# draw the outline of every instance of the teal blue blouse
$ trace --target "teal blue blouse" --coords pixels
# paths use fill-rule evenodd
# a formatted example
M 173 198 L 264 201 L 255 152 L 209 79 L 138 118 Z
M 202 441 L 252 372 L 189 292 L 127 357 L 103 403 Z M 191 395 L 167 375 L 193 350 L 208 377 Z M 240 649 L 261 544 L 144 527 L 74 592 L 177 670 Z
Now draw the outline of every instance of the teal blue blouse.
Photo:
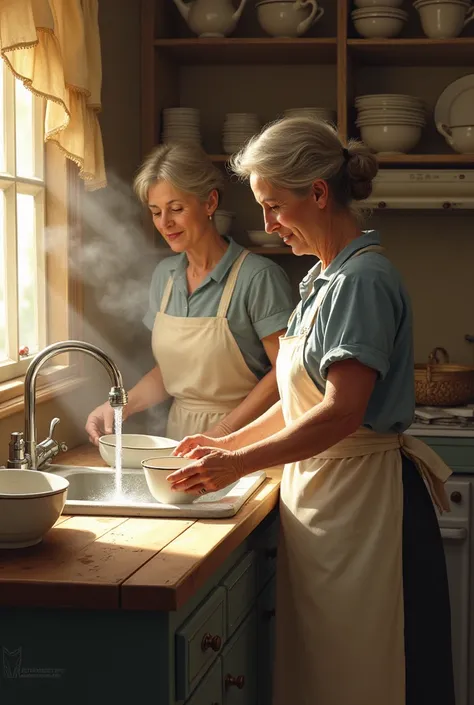
M 289 317 L 294 307 L 289 279 L 283 269 L 270 259 L 250 253 L 241 266 L 227 316 L 230 329 L 250 370 L 260 379 L 269 371 L 271 366 L 261 340 L 278 331 L 286 328 Z M 229 238 L 229 246 L 221 260 L 195 291 L 189 296 L 186 279 L 187 257 L 183 254 L 165 258 L 157 265 L 151 281 L 148 310 L 144 318 L 145 325 L 152 331 L 156 314 L 159 310 L 165 286 L 170 276 L 174 278 L 172 292 L 166 311 L 169 315 L 187 317 L 212 317 L 216 315 L 223 290 L 231 267 L 244 248 Z
M 355 252 L 369 245 L 381 244 L 376 231 L 370 231 L 348 244 L 322 273 L 320 263 L 311 269 L 300 285 L 301 301 L 297 309 L 297 314 L 288 329 L 287 335 L 296 335 L 308 324 L 314 312 L 313 304 L 318 291 L 329 282 L 327 290 L 323 297 L 314 326 L 309 333 L 304 350 L 304 362 L 307 372 L 320 390 L 324 392 L 329 366 L 336 361 L 353 358 L 378 372 L 378 377 L 365 414 L 364 426 L 380 433 L 402 432 L 412 424 L 414 413 L 414 371 L 412 317 L 410 300 L 398 272 L 383 254 L 371 252 L 349 259 Z

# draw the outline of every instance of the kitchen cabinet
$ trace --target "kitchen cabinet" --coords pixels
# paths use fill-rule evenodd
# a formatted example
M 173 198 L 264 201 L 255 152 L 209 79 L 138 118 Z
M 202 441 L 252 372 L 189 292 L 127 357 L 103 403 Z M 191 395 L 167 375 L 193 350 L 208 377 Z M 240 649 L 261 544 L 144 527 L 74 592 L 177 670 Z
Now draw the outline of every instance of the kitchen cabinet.
M 202 38 L 194 36 L 170 0 L 142 0 L 142 149 L 144 154 L 160 141 L 162 108 L 178 106 L 198 108 L 201 112 L 203 146 L 216 163 L 224 169 L 228 156 L 222 153 L 221 140 L 222 126 L 226 112 L 256 112 L 264 123 L 281 115 L 286 108 L 316 106 L 331 108 L 336 111 L 339 131 L 344 139 L 358 135 L 355 123 L 354 96 L 369 92 L 403 92 L 420 96 L 428 105 L 428 123 L 415 153 L 380 155 L 381 167 L 474 168 L 474 155 L 456 154 L 437 132 L 432 119 L 432 111 L 437 98 L 446 86 L 461 75 L 474 72 L 474 23 L 467 26 L 460 38 L 441 40 L 429 39 L 423 36 L 417 11 L 406 4 L 410 19 L 399 38 L 375 40 L 358 38 L 351 21 L 352 0 L 320 0 L 326 13 L 303 38 L 278 39 L 265 36 L 257 21 L 255 4 L 248 2 L 232 37 Z M 246 186 L 230 180 L 224 208 L 238 211 L 236 238 L 245 241 L 245 230 L 261 227 L 261 215 Z M 288 253 L 286 248 L 262 249 L 269 255 Z

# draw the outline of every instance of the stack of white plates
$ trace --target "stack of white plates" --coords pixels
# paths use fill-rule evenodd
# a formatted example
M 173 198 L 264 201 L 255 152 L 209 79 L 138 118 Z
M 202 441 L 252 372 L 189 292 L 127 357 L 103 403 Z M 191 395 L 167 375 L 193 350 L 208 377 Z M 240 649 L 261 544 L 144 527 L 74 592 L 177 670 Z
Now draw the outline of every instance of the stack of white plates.
M 230 154 L 242 148 L 248 140 L 260 130 L 260 122 L 258 116 L 253 113 L 227 113 L 223 127 L 223 146 L 225 153 Z
M 314 118 L 335 124 L 336 115 L 335 111 L 324 107 L 304 107 L 300 108 L 295 108 L 284 110 L 284 116 L 289 118 L 292 117 L 307 117 Z
M 162 142 L 188 142 L 201 144 L 200 123 L 200 110 L 193 108 L 168 108 L 163 110 L 163 119 Z
M 376 152 L 399 152 L 404 153 L 414 148 L 420 139 L 422 130 L 426 123 L 425 107 L 421 98 L 402 94 L 376 94 L 356 97 L 355 104 L 359 114 L 356 123 L 360 129 L 362 140 Z

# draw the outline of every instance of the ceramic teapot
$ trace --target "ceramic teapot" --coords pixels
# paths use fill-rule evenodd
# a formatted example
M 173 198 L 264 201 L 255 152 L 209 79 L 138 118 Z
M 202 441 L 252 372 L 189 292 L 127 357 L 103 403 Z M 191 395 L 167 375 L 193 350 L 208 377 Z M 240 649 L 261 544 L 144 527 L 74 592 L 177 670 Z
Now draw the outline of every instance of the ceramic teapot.
M 175 4 L 191 30 L 200 37 L 223 37 L 228 35 L 234 30 L 241 15 L 247 0 L 241 0 L 238 9 L 235 9 L 231 0 L 193 0 L 187 3 L 182 0 L 174 0 Z

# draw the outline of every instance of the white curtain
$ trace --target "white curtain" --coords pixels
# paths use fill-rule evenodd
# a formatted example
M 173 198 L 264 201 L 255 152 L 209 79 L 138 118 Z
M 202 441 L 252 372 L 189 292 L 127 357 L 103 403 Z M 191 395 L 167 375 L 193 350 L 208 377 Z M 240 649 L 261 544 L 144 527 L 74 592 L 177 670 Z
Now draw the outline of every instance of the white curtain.
M 98 15 L 98 0 L 0 0 L 0 52 L 7 65 L 29 90 L 46 99 L 45 120 L 45 139 L 56 143 L 66 156 L 77 164 L 87 189 L 94 190 L 106 186 L 103 147 L 98 117 L 101 107 L 100 97 L 102 77 Z

